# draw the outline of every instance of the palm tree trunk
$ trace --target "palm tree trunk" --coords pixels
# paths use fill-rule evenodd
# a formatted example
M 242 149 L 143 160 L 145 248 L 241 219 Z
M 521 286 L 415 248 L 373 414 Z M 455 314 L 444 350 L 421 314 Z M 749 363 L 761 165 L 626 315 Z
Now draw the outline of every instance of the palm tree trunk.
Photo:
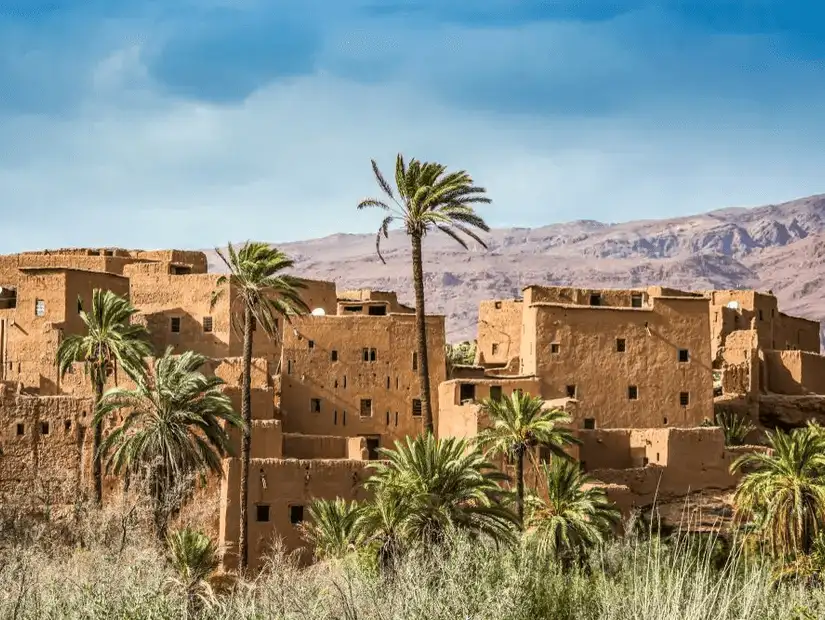
M 423 275 L 422 237 L 417 235 L 412 235 L 412 254 L 416 318 L 417 351 L 421 406 L 425 432 L 434 433 L 433 420 L 430 396 L 430 386 L 426 336 L 424 286 Z
M 523 446 L 519 446 L 517 449 L 516 474 L 517 484 L 517 514 L 520 525 L 523 530 L 524 524 L 524 462 L 525 450 Z
M 102 467 L 100 449 L 102 441 L 102 421 L 96 422 L 93 421 L 94 426 L 93 443 L 93 473 L 94 495 L 95 502 L 99 507 L 102 503 Z M 99 377 L 93 377 L 94 386 L 93 419 L 95 419 L 98 405 L 102 397 L 104 387 L 103 380 Z
M 248 508 L 249 488 L 248 484 L 250 463 L 251 433 L 251 375 L 252 343 L 253 339 L 252 328 L 253 313 L 250 307 L 245 305 L 244 315 L 243 369 L 241 391 L 241 415 L 245 424 L 242 430 L 240 483 L 241 487 L 240 516 L 239 559 L 241 572 L 246 571 L 249 559 L 248 548 Z

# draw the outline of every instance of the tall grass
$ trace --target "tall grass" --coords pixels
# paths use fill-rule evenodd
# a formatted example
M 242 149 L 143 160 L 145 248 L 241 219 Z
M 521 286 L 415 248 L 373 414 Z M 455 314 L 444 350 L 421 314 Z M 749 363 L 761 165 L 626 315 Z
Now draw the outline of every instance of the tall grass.
M 358 556 L 302 569 L 290 556 L 275 552 L 263 574 L 217 595 L 200 617 L 213 619 L 368 620 L 518 620 L 529 618 L 560 620 L 805 620 L 825 617 L 825 589 L 790 586 L 772 587 L 769 568 L 733 554 L 720 566 L 710 544 L 683 536 L 670 543 L 633 537 L 618 541 L 592 555 L 582 566 L 563 566 L 527 546 L 504 550 L 454 534 L 439 550 L 415 551 L 400 561 L 392 573 L 381 575 L 371 563 Z M 67 620 L 99 618 L 148 619 L 185 617 L 186 599 L 151 535 L 130 535 L 125 546 L 93 542 L 84 548 L 43 546 L 36 542 L 0 547 L 0 619 L 58 618 Z

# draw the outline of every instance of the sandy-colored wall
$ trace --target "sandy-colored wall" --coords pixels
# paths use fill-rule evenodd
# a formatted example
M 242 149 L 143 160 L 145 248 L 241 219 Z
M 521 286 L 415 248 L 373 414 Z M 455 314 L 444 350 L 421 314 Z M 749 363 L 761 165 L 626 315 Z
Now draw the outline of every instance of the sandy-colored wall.
M 419 398 L 418 371 L 413 369 L 413 357 L 415 349 L 415 317 L 410 315 L 364 316 L 346 316 L 302 317 L 293 321 L 294 331 L 285 329 L 281 382 L 280 407 L 286 433 L 353 436 L 364 435 L 380 436 L 381 447 L 398 438 L 420 433 L 423 428 L 423 419 L 412 415 L 413 399 Z M 446 378 L 444 350 L 444 318 L 427 316 L 427 326 L 433 410 L 437 428 L 438 412 L 437 386 Z M 361 399 L 372 399 L 372 416 L 360 417 Z M 364 348 L 376 352 L 376 361 L 363 361 Z M 312 411 L 312 399 L 320 399 L 320 412 Z M 338 360 L 332 360 L 334 350 Z
M 810 394 L 825 394 L 825 358 L 819 354 L 796 350 L 786 351 L 765 351 L 764 355 L 768 379 L 768 391 L 777 394 L 793 395 Z
M 524 302 L 528 305 L 534 303 L 551 303 L 586 306 L 590 307 L 591 295 L 599 295 L 601 299 L 601 306 L 618 307 L 631 307 L 634 295 L 641 295 L 643 307 L 649 304 L 649 292 L 645 290 L 606 289 L 594 289 L 567 287 L 528 286 L 524 290 Z
M 368 456 L 364 438 L 356 437 L 329 436 L 319 435 L 303 435 L 294 433 L 283 435 L 283 457 L 289 459 L 340 459 L 367 460 Z
M 519 355 L 521 347 L 522 312 L 525 304 L 520 300 L 487 300 L 480 302 L 479 309 L 477 340 L 477 346 L 485 364 L 505 364 Z
M 804 351 L 819 353 L 821 348 L 820 341 L 820 327 L 819 322 L 803 318 L 790 316 L 780 312 L 776 323 L 774 336 L 775 344 L 774 348 L 790 349 L 794 348 Z
M 712 374 L 709 343 L 708 302 L 703 298 L 654 298 L 650 308 L 583 307 L 534 304 L 536 337 L 528 337 L 522 343 L 524 374 L 536 374 L 542 381 L 542 396 L 547 399 L 566 397 L 566 385 L 575 386 L 579 408 L 576 426 L 581 427 L 583 418 L 595 418 L 597 428 L 646 428 L 666 426 L 695 426 L 712 416 Z M 638 400 L 629 400 L 628 391 L 630 385 L 637 386 Z M 679 362 L 679 349 L 689 350 L 689 362 Z M 625 352 L 617 352 L 616 342 L 619 337 L 625 339 Z M 680 404 L 680 392 L 689 393 L 689 405 Z M 550 346 L 558 342 L 560 352 L 553 354 Z
M 290 523 L 290 506 L 303 506 L 305 519 L 312 500 L 316 498 L 334 499 L 339 498 L 362 500 L 368 496 L 362 485 L 369 475 L 369 462 L 352 460 L 282 460 L 252 460 L 250 471 L 249 514 L 250 567 L 253 571 L 260 568 L 274 541 L 280 539 L 286 551 L 306 548 L 299 527 Z M 236 568 L 240 520 L 240 463 L 237 458 L 224 461 L 225 476 L 221 488 L 220 546 L 224 554 L 224 567 L 228 569 Z M 256 506 L 260 504 L 269 505 L 269 522 L 258 522 Z

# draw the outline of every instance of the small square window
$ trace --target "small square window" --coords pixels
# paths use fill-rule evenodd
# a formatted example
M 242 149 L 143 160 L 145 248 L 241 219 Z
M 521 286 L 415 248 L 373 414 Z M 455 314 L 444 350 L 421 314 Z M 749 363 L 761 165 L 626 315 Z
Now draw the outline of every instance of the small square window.
M 67 419 L 68 420 L 64 420 L 64 430 L 66 431 L 70 431 L 72 426 L 72 421 Z
M 502 307 L 502 302 L 500 301 L 496 301 L 494 304 L 495 309 L 501 309 Z
M 41 317 L 45 315 L 45 301 L 41 299 L 35 299 L 35 316 Z
M 210 316 L 204 316 L 203 319 L 203 330 L 205 333 L 209 333 L 213 331 L 213 318 Z
M 591 294 L 590 297 L 590 306 L 600 306 L 602 301 L 601 296 L 600 294 Z
M 475 400 L 476 392 L 476 388 L 475 384 L 466 383 L 462 383 L 459 387 L 459 402 L 462 403 L 466 401 L 471 401 Z
M 315 345 L 314 341 L 312 340 L 308 340 L 308 348 L 310 349 L 314 349 Z
M 263 504 L 257 504 L 256 507 L 256 522 L 270 522 L 270 506 Z
M 172 317 L 170 320 L 170 329 L 172 333 L 179 333 L 181 330 L 181 321 L 180 317 Z
M 626 340 L 623 338 L 617 338 L 616 341 L 616 351 L 619 352 L 625 352 L 626 350 Z
M 331 353 L 331 361 L 335 362 L 338 361 L 338 354 L 337 350 L 332 350 Z
M 685 349 L 680 349 L 678 354 L 678 358 L 679 362 L 688 362 L 689 360 L 689 350 Z
M 641 294 L 632 294 L 631 297 L 631 307 L 636 308 L 641 308 L 642 306 L 642 299 L 643 299 Z
M 552 354 L 558 354 L 560 351 L 560 344 L 558 343 L 551 343 L 550 348 L 551 355 Z
M 23 423 L 18 423 L 16 426 L 16 432 L 17 436 L 20 436 L 24 435 L 25 428 Z
M 490 385 L 490 399 L 494 401 L 500 401 L 502 398 L 502 386 L 498 385 Z
M 372 417 L 372 399 L 361 399 L 360 404 L 360 417 Z
M 680 405 L 683 406 L 688 406 L 690 402 L 690 397 L 689 392 L 680 392 L 679 399 Z
M 568 398 L 576 398 L 576 385 L 567 385 L 566 388 L 566 393 Z
M 596 423 L 595 418 L 585 418 L 584 421 L 584 429 L 588 430 L 592 430 L 596 428 Z
M 42 435 L 48 435 L 49 433 L 49 423 L 47 422 L 41 422 L 40 425 L 40 431 Z
M 291 524 L 295 525 L 299 524 L 304 521 L 304 506 L 300 505 L 295 505 L 289 507 L 290 520 Z
M 628 399 L 631 400 L 637 400 L 638 398 L 638 387 L 634 385 L 630 385 L 632 386 L 628 386 Z
M 312 413 L 320 413 L 321 411 L 321 399 L 317 398 L 312 398 L 311 401 L 311 406 L 310 408 Z
M 412 413 L 413 417 L 421 417 L 422 413 L 422 405 L 420 399 L 412 399 Z
M 375 362 L 377 359 L 377 353 L 376 349 L 372 348 L 374 349 L 370 349 L 369 360 L 371 362 Z

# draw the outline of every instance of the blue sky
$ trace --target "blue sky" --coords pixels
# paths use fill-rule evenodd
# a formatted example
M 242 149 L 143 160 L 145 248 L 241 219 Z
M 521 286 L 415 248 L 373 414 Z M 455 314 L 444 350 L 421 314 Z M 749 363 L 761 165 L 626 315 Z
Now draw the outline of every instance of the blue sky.
M 754 205 L 825 192 L 825 8 L 791 0 L 595 1 L 439 0 L 301 0 L 1 0 L 0 5 L 0 196 L 4 252 L 55 246 L 204 247 L 247 238 L 286 241 L 343 232 L 372 232 L 377 226 L 376 213 L 355 213 L 354 204 L 377 191 L 368 162 L 372 156 L 389 169 L 397 152 L 469 170 L 495 201 L 481 212 L 493 226 L 535 226 L 581 218 L 617 221 L 688 214 L 726 206 Z

